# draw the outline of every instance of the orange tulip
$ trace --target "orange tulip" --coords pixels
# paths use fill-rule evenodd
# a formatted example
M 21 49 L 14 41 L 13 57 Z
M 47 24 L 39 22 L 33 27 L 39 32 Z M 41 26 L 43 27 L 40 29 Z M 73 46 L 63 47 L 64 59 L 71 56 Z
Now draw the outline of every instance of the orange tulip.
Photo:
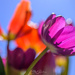
M 38 34 L 38 30 L 34 28 L 30 28 L 33 30 L 24 36 L 16 39 L 16 42 L 19 47 L 26 51 L 28 48 L 32 48 L 36 50 L 37 53 L 40 52 L 45 49 L 46 46 L 44 45 L 40 39 L 39 35 Z M 27 26 L 26 28 L 28 28 Z
M 12 33 L 16 35 L 20 34 L 20 33 L 24 27 L 26 25 L 27 25 L 28 20 L 30 19 L 31 15 L 30 2 L 26 0 L 20 0 L 22 1 L 18 4 L 13 17 L 12 18 L 9 24 L 9 25 L 8 29 L 10 33 Z M 24 31 L 23 30 L 23 32 L 24 32 Z
M 36 52 L 42 51 L 45 47 L 45 46 L 41 41 L 39 37 L 37 29 L 31 27 L 27 25 L 29 20 L 31 16 L 30 2 L 26 0 L 21 0 L 21 1 L 18 5 L 15 11 L 14 16 L 13 16 L 11 21 L 10 22 L 8 29 L 10 33 L 11 34 L 15 34 L 15 39 L 17 40 L 15 40 L 18 46 L 24 50 L 25 52 L 28 48 L 32 48 L 36 50 Z

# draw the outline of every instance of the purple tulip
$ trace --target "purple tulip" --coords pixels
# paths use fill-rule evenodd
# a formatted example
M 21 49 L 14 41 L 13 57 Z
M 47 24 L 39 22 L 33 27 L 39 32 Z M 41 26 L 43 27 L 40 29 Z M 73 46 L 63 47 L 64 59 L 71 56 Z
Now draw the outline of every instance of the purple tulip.
M 55 14 L 51 14 L 44 23 L 42 22 L 39 27 L 39 33 L 41 37 L 42 40 L 45 44 L 51 51 L 52 52 L 56 54 L 58 54 L 68 56 L 75 55 L 75 27 L 74 27 L 70 25 L 67 25 L 66 27 L 66 22 L 64 18 L 65 17 L 59 16 L 55 17 L 57 16 Z
M 34 50 L 30 48 L 25 52 L 20 48 L 16 48 L 15 50 L 11 51 L 9 49 L 8 56 L 8 62 L 10 66 L 14 68 L 19 70 L 26 69 L 27 69 L 34 60 L 36 54 Z
M 37 63 L 34 67 L 32 71 L 32 75 L 55 75 L 54 68 L 55 70 L 55 60 L 53 55 L 49 50 Z

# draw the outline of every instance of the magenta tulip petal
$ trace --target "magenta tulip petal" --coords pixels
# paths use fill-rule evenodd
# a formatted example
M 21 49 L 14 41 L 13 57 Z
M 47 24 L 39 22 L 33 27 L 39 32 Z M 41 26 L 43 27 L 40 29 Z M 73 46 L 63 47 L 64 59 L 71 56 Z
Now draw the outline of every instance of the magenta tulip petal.
M 32 71 L 32 74 L 35 75 L 54 75 L 55 63 L 54 57 L 52 53 L 51 52 L 47 52 L 38 62 L 34 67 Z
M 71 47 L 66 49 L 60 48 L 59 49 L 58 51 L 57 49 L 58 54 L 66 56 L 70 56 L 75 55 L 75 47 Z
M 49 28 L 50 28 L 51 24 L 50 24 L 52 19 L 56 17 L 56 15 L 55 14 L 51 14 L 47 19 L 43 25 L 42 28 L 42 36 L 46 37 L 43 35 L 47 33 Z
M 55 15 L 54 13 L 50 15 L 46 20 L 44 24 L 47 25 L 50 21 L 56 17 L 56 13 Z
M 53 37 L 58 31 L 64 27 L 65 27 L 65 19 L 61 16 L 59 16 L 57 17 L 52 20 L 52 24 L 49 30 L 49 34 L 51 37 L 52 39 Z
M 6 66 L 6 58 L 2 58 L 2 63 L 3 61 L 4 66 Z
M 59 47 L 64 48 L 68 48 L 74 46 L 75 46 L 75 36 L 71 37 L 63 41 L 62 42 L 62 43 L 58 45 Z
M 71 26 L 68 26 L 64 27 L 64 28 L 59 36 L 60 37 L 55 37 L 60 33 L 58 32 L 54 37 L 55 41 L 56 39 L 55 44 L 57 42 L 58 43 L 63 42 L 63 41 L 68 39 L 69 38 L 73 37 L 75 34 L 75 27 Z M 67 36 L 66 37 L 66 35 L 67 35 Z
M 39 25 L 38 31 L 39 35 L 41 35 L 42 29 L 44 22 L 43 20 Z

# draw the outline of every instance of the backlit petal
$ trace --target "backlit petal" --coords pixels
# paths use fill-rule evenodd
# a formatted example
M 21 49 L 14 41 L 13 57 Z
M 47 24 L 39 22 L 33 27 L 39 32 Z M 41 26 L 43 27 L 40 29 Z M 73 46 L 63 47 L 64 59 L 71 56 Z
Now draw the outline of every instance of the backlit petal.
M 52 39 L 53 37 L 58 31 L 64 27 L 65 27 L 65 19 L 61 16 L 57 16 L 59 17 L 55 17 L 52 21 L 51 26 L 49 29 L 49 34 L 51 37 Z
M 29 19 L 31 15 L 31 13 L 30 9 L 31 11 L 30 6 L 30 2 L 26 0 L 20 0 L 22 1 L 18 4 L 14 14 L 11 20 L 8 28 L 11 33 L 16 34 L 18 33 L 20 29 L 23 25 L 27 24 L 27 22 Z
M 37 53 L 42 51 L 42 49 L 43 51 L 46 46 L 42 43 L 42 42 L 39 37 L 37 29 L 32 28 L 32 31 L 26 35 L 20 38 L 16 39 L 16 42 L 18 46 L 22 48 L 22 49 L 26 51 L 28 48 L 32 48 L 36 50 Z
M 71 26 L 67 26 L 61 29 L 61 30 L 57 32 L 55 36 L 53 37 L 55 41 L 54 43 L 60 43 L 74 36 L 75 36 L 75 27 Z M 60 31 L 61 31 L 61 32 L 60 33 Z M 58 35 L 59 35 L 59 36 L 58 37 Z

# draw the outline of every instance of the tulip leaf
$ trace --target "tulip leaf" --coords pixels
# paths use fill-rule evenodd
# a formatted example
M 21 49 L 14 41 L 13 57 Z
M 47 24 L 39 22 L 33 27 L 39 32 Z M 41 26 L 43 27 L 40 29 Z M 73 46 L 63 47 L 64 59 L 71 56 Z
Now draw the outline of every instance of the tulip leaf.
M 3 63 L 1 57 L 0 58 L 0 75 L 5 75 L 5 72 Z

